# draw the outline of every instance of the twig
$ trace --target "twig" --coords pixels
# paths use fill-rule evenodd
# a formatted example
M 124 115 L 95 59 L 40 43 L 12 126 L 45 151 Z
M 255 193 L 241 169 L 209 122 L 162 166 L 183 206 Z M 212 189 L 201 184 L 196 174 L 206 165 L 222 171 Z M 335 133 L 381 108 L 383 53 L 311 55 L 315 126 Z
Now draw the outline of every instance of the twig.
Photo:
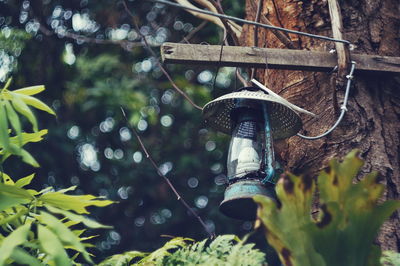
M 163 178 L 173 192 L 177 198 L 177 200 L 181 202 L 192 215 L 197 218 L 200 223 L 204 228 L 207 233 L 211 239 L 215 238 L 215 232 L 211 231 L 210 229 L 205 223 L 202 219 L 188 204 L 182 197 L 176 189 L 168 178 L 160 171 L 158 166 L 153 159 L 146 148 L 139 135 L 135 129 L 131 126 L 124 110 L 121 106 L 120 108 L 122 113 L 126 121 L 128 127 L 131 129 L 139 143 L 142 150 L 145 154 L 146 157 L 150 162 L 154 168 L 155 168 L 158 175 Z
M 183 42 L 189 43 L 190 39 L 198 32 L 203 28 L 205 27 L 208 22 L 209 21 L 204 21 L 200 24 L 187 35 L 183 37 L 183 39 L 179 42 L 181 43 L 185 43 Z
M 161 70 L 170 82 L 171 84 L 177 92 L 183 96 L 192 106 L 199 110 L 203 110 L 201 109 L 203 108 L 194 103 L 192 99 L 183 91 L 178 87 L 172 79 L 168 72 L 166 70 L 162 65 L 159 60 L 159 58 L 156 54 L 151 48 L 147 41 L 145 36 L 141 33 L 138 25 L 136 17 L 130 12 L 125 1 L 122 2 L 126 11 L 128 15 L 132 17 L 134 25 L 136 29 L 136 30 L 142 39 L 145 45 L 144 46 L 149 52 L 156 60 L 157 65 Z
M 238 37 L 239 37 L 235 32 L 233 26 L 228 23 L 230 21 L 221 18 L 221 21 L 225 27 L 225 29 L 229 34 L 231 37 L 235 46 L 237 46 L 239 45 L 239 41 Z M 217 12 L 221 14 L 225 14 L 222 7 L 220 2 L 217 2 L 213 0 L 210 0 L 210 3 L 216 8 Z
M 284 32 L 277 30 L 271 30 L 271 31 L 284 45 L 290 49 L 295 49 L 295 46 L 292 41 L 285 32 Z M 261 19 L 261 22 L 267 25 L 274 26 L 270 20 L 269 20 L 265 14 L 263 14 L 260 19 Z M 256 12 L 256 10 L 255 3 L 252 1 L 250 1 L 250 7 L 252 12 Z
M 276 15 L 277 20 L 280 26 L 281 27 L 283 28 L 284 27 L 282 22 L 281 19 L 279 11 L 276 4 L 275 0 L 272 0 L 272 1 Z

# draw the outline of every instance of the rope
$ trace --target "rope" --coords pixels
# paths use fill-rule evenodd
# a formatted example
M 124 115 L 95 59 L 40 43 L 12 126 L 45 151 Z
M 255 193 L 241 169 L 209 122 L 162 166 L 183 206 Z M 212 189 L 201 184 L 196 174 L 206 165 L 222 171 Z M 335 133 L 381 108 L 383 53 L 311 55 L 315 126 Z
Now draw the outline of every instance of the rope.
M 334 125 L 328 130 L 324 133 L 320 135 L 316 136 L 305 136 L 298 133 L 297 136 L 298 136 L 304 139 L 311 140 L 315 140 L 324 137 L 330 133 L 339 125 L 345 114 L 348 109 L 347 108 L 348 99 L 350 90 L 351 82 L 353 78 L 354 69 L 355 69 L 356 62 L 352 61 L 351 64 L 351 68 L 350 73 L 346 76 L 347 80 L 346 89 L 343 103 L 340 108 L 341 112 L 339 117 Z
M 294 30 L 292 30 L 275 26 L 247 20 L 223 14 L 220 14 L 205 10 L 201 9 L 184 6 L 180 4 L 164 0 L 148 0 L 150 1 L 160 3 L 167 5 L 189 10 L 221 18 L 243 23 L 257 26 L 269 29 L 281 31 L 294 34 L 305 36 L 313 38 L 320 39 L 328 41 L 344 43 L 344 44 L 351 45 L 350 41 L 346 40 L 332 38 L 330 37 L 312 34 Z

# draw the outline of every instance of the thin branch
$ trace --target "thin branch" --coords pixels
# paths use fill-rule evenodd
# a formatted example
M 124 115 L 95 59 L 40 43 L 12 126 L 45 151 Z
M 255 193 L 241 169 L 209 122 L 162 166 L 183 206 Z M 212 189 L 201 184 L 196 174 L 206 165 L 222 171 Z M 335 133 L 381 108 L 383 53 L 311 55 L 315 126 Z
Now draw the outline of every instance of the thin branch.
M 203 227 L 211 239 L 215 238 L 215 232 L 212 231 L 205 223 L 202 219 L 188 204 L 182 197 L 171 182 L 168 177 L 165 176 L 160 170 L 158 166 L 153 159 L 146 148 L 139 135 L 135 129 L 131 126 L 124 110 L 121 106 L 120 108 L 123 115 L 126 121 L 128 127 L 131 129 L 139 143 L 142 150 L 145 154 L 146 157 L 150 162 L 155 169 L 157 173 L 160 177 L 164 179 L 164 180 L 173 192 L 177 198 L 177 200 L 181 202 L 192 215 L 197 218 L 197 219 Z
M 271 30 L 274 35 L 287 47 L 290 49 L 294 49 L 296 48 L 294 44 L 290 38 L 284 32 L 276 30 Z M 263 22 L 268 25 L 273 25 L 268 18 L 264 15 L 263 16 Z
M 207 25 L 208 21 L 203 21 L 202 23 L 198 25 L 195 29 L 191 30 L 188 35 L 184 36 L 182 40 L 181 39 L 180 43 L 185 43 L 183 42 L 189 43 L 190 40 L 193 36 Z
M 137 22 L 137 18 L 130 12 L 125 1 L 122 2 L 126 11 L 128 15 L 132 17 L 134 25 L 136 29 L 136 30 L 141 37 L 145 45 L 144 46 L 149 52 L 156 60 L 156 63 L 163 73 L 167 78 L 176 91 L 180 94 L 194 107 L 199 110 L 202 110 L 202 107 L 201 107 L 193 102 L 193 101 L 185 92 L 180 89 L 172 79 L 168 72 L 167 71 L 160 62 L 159 58 L 149 45 L 145 36 L 141 33 Z
M 237 32 L 234 26 L 229 23 L 229 20 L 226 20 L 221 18 L 221 22 L 223 23 L 225 27 L 225 31 L 230 35 L 233 40 L 234 45 L 237 46 L 239 45 L 239 39 L 241 32 L 240 34 L 238 33 Z M 219 14 L 225 14 L 222 7 L 220 2 L 217 2 L 213 0 L 210 0 L 210 2 L 215 8 Z
M 277 7 L 275 0 L 272 0 L 272 1 L 276 15 L 277 20 L 280 26 L 281 27 L 283 28 L 284 27 L 280 16 L 280 13 Z

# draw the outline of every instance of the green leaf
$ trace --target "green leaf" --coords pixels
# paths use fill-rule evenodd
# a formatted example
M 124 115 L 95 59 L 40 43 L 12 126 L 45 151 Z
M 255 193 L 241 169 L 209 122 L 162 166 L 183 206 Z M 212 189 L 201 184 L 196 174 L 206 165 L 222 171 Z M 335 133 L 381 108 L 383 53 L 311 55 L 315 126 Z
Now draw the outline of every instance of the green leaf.
M 34 107 L 40 110 L 45 111 L 53 115 L 55 115 L 55 112 L 47 105 L 40 100 L 34 97 L 26 95 L 20 94 L 19 95 L 14 93 L 15 92 L 11 92 L 14 98 L 16 94 L 22 101 L 26 104 Z
M 13 251 L 17 246 L 22 244 L 26 241 L 28 234 L 30 231 L 30 224 L 26 224 L 22 226 L 21 226 L 15 230 L 9 235 L 5 238 L 3 240 L 0 247 L 0 266 L 4 265 L 5 261 L 9 258 Z
M 379 205 L 378 201 L 383 192 L 383 185 L 379 184 L 376 173 L 372 173 L 364 177 L 358 184 L 351 182 L 361 169 L 363 162 L 357 157 L 358 151 L 351 151 L 342 162 L 331 160 L 329 169 L 318 176 L 319 202 L 319 216 L 315 219 L 311 216 L 313 200 L 316 186 L 315 180 L 310 177 L 299 177 L 288 174 L 277 183 L 276 190 L 280 205 L 271 199 L 261 196 L 254 197 L 255 201 L 259 204 L 258 217 L 265 227 L 267 240 L 278 253 L 282 263 L 286 265 L 300 266 L 305 265 L 324 265 L 328 266 L 343 265 L 363 266 L 368 265 L 375 265 L 380 256 L 373 244 L 375 238 L 382 224 L 394 211 L 400 207 L 400 201 L 387 201 Z
M 22 100 L 20 95 L 14 93 L 12 99 L 12 104 L 16 111 L 23 115 L 24 116 L 29 120 L 33 127 L 33 129 L 36 133 L 38 130 L 38 124 L 36 118 L 26 103 Z
M 145 252 L 135 251 L 130 251 L 122 254 L 120 254 L 114 255 L 106 259 L 99 264 L 99 266 L 120 266 L 131 265 L 130 263 L 133 259 L 142 258 L 148 255 L 149 254 Z
M 100 200 L 100 198 L 92 195 L 68 195 L 58 192 L 49 192 L 39 197 L 39 199 L 45 203 L 50 205 L 56 207 L 66 210 L 72 210 L 80 214 L 88 214 L 86 207 L 93 206 L 104 207 L 115 202 L 108 200 Z
M 2 179 L 2 183 L 8 185 L 13 185 L 15 184 L 11 177 L 5 173 L 4 172 L 0 172 L 0 175 Z
M 0 184 L 0 211 L 4 210 L 13 206 L 20 204 L 28 203 L 34 199 L 34 198 L 30 193 L 23 189 L 17 187 L 13 185 L 10 185 Z
M 5 224 L 10 223 L 24 215 L 28 213 L 30 211 L 27 208 L 23 207 L 22 208 L 20 211 L 13 215 L 11 215 L 2 219 L 0 219 L 0 226 Z
M 85 249 L 78 236 L 74 234 L 71 230 L 60 221 L 56 218 L 48 213 L 42 211 L 38 217 L 37 218 L 43 223 L 48 225 L 48 228 L 52 230 L 59 238 L 64 245 L 70 245 L 74 249 L 77 251 L 81 252 L 84 257 L 88 262 L 92 263 L 92 261 L 88 253 Z
M 44 129 L 34 133 L 22 133 L 23 145 L 33 142 L 39 142 L 44 139 L 42 137 L 48 133 L 48 129 Z M 15 137 L 13 137 L 10 139 L 12 143 L 17 143 L 17 141 Z
M 10 140 L 10 150 L 6 152 L 4 150 L 0 152 L 3 156 L 3 161 L 13 154 L 21 156 L 23 156 L 23 159 L 27 162 L 33 163 L 34 166 L 38 166 L 38 164 L 35 160 L 30 157 L 32 157 L 27 151 L 23 151 L 18 144 L 18 137 L 11 137 Z M 22 145 L 24 145 L 30 142 L 37 142 L 42 140 L 43 139 L 43 135 L 47 134 L 47 130 L 41 130 L 41 131 L 34 133 L 22 133 Z
M 35 86 L 32 86 L 19 89 L 13 91 L 11 92 L 16 93 L 30 96 L 33 95 L 37 94 L 45 90 L 45 86 L 43 85 L 39 85 Z
M 24 149 L 21 149 L 21 153 L 20 154 L 22 158 L 23 162 L 24 162 L 31 165 L 36 168 L 40 166 L 39 164 L 34 158 L 31 154 Z
M 10 85 L 12 81 L 12 77 L 10 77 L 7 81 L 4 87 L 3 86 L 3 90 L 7 90 Z
M 56 234 L 55 234 L 50 230 L 44 226 L 39 224 L 38 227 L 38 239 L 41 247 L 43 251 L 47 254 L 54 260 L 56 265 L 71 265 L 71 262 L 60 240 Z
M 5 100 L 4 102 L 7 113 L 8 118 L 13 128 L 14 129 L 19 141 L 19 146 L 22 146 L 22 138 L 21 134 L 22 134 L 21 124 L 19 118 L 17 114 L 11 105 L 9 101 Z
M 17 198 L 11 197 L 5 194 L 0 192 L 0 211 L 3 211 L 14 206 L 18 206 L 17 205 L 29 203 L 29 200 L 22 198 Z
M 97 222 L 82 215 L 78 215 L 68 211 L 63 210 L 47 205 L 44 206 L 51 212 L 54 213 L 61 214 L 70 220 L 78 223 L 82 223 L 86 226 L 90 228 L 96 229 L 101 228 L 106 228 L 110 229 L 113 227 L 101 224 Z
M 9 150 L 9 142 L 10 144 L 8 129 L 8 122 L 6 114 L 5 105 L 3 100 L 0 100 L 0 146 L 4 148 L 5 150 Z
M 18 248 L 18 247 L 14 249 L 11 255 L 11 258 L 16 262 L 19 264 L 23 265 L 38 266 L 42 266 L 43 264 L 35 257 L 31 255 L 26 251 L 21 248 Z
M 34 173 L 30 175 L 19 179 L 15 184 L 15 186 L 19 187 L 20 188 L 21 188 L 31 183 L 32 179 L 35 177 L 35 173 Z
M 64 194 L 66 192 L 75 190 L 77 187 L 78 186 L 72 186 L 70 187 L 56 191 L 59 193 L 63 193 Z
M 384 265 L 392 266 L 396 266 L 400 265 L 400 253 L 399 253 L 392 251 L 387 250 L 385 251 L 384 251 L 380 260 L 380 262 Z

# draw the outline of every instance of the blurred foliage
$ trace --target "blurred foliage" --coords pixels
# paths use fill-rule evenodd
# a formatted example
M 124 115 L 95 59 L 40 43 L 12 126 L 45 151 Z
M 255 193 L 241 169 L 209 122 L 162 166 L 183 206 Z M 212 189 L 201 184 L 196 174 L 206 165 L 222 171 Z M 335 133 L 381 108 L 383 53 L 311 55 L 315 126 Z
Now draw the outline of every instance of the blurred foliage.
M 400 253 L 399 253 L 392 251 L 383 251 L 383 253 L 380 261 L 382 265 L 393 266 L 395 266 L 400 265 Z
M 282 263 L 286 265 L 379 265 L 380 249 L 373 242 L 382 224 L 394 211 L 400 207 L 400 201 L 387 201 L 378 205 L 378 200 L 383 192 L 384 186 L 378 182 L 378 176 L 376 172 L 368 174 L 357 185 L 351 182 L 357 176 L 363 164 L 362 160 L 357 157 L 358 151 L 351 151 L 341 163 L 336 160 L 331 161 L 328 170 L 321 172 L 316 182 L 310 176 L 296 176 L 289 174 L 280 180 L 276 188 L 279 204 L 268 198 L 256 195 L 255 199 L 259 204 L 258 216 L 266 230 L 266 238 L 278 253 Z M 318 218 L 311 217 L 313 200 L 317 183 L 318 181 L 319 199 L 319 205 Z
M 121 203 L 109 207 L 93 210 L 92 216 L 103 223 L 114 225 L 114 229 L 92 240 L 98 249 L 93 251 L 97 261 L 113 254 L 128 250 L 154 250 L 164 243 L 159 235 L 184 235 L 194 239 L 203 239 L 206 235 L 197 221 L 177 201 L 167 186 L 148 162 L 121 115 L 120 106 L 124 106 L 131 124 L 135 126 L 155 160 L 188 202 L 218 234 L 233 233 L 241 236 L 251 231 L 252 223 L 231 220 L 219 213 L 218 207 L 223 197 L 225 177 L 225 165 L 228 136 L 211 132 L 204 127 L 200 112 L 194 108 L 176 92 L 157 66 L 156 61 L 141 45 L 140 37 L 120 2 L 74 0 L 18 1 L 0 1 L 0 52 L 7 52 L 7 61 L 11 55 L 15 63 L 6 68 L 0 62 L 0 73 L 4 73 L 4 82 L 11 74 L 17 87 L 46 84 L 47 91 L 40 99 L 58 113 L 56 120 L 44 113 L 32 111 L 38 122 L 38 128 L 43 127 L 49 129 L 45 139 L 29 151 L 42 167 L 33 169 L 29 166 L 21 166 L 20 160 L 11 157 L 3 164 L 4 172 L 12 172 L 12 176 L 29 176 L 34 170 L 39 178 L 32 180 L 32 188 L 38 191 L 50 186 L 56 190 L 72 186 L 79 186 L 76 190 L 69 193 L 100 195 Z M 153 50 L 158 53 L 158 45 L 165 41 L 179 42 L 203 22 L 184 11 L 141 0 L 127 1 L 130 10 L 137 16 L 141 31 L 154 46 Z M 237 85 L 233 75 L 234 68 L 220 68 L 215 88 L 213 83 L 216 67 L 166 65 L 167 69 L 180 88 L 184 91 L 199 105 L 203 105 L 214 97 L 230 91 Z M 193 43 L 220 44 L 223 32 L 210 22 L 188 40 Z M 243 17 L 245 1 L 222 1 L 227 14 Z M 16 42 L 21 49 L 18 57 L 10 50 Z M 96 40 L 106 40 L 110 43 L 96 43 Z M 23 132 L 30 129 L 26 123 Z
M 31 183 L 36 174 L 32 174 L 14 181 L 8 174 L 0 171 L 0 265 L 28 264 L 33 265 L 71 265 L 81 254 L 85 261 L 92 263 L 92 259 L 86 248 L 94 245 L 82 242 L 96 236 L 81 236 L 86 230 L 77 230 L 77 224 L 81 223 L 88 228 L 110 228 L 87 218 L 80 214 L 88 214 L 87 206 L 99 206 L 103 207 L 111 204 L 111 201 L 90 195 L 67 195 L 66 192 L 75 190 L 76 186 L 56 191 L 50 186 L 40 191 L 23 188 Z M 10 91 L 11 78 L 0 92 L 0 145 L 1 165 L 12 155 L 20 156 L 25 163 L 37 167 L 39 163 L 22 146 L 28 143 L 41 141 L 47 130 L 38 130 L 37 120 L 29 106 L 55 115 L 54 111 L 40 100 L 32 96 L 45 90 L 44 86 L 36 86 Z M 33 133 L 22 132 L 22 125 L 19 115 L 26 117 L 33 127 Z M 73 258 L 69 258 L 67 249 L 72 250 L 75 254 Z M 12 130 L 8 127 L 10 123 Z M 64 217 L 60 220 L 58 216 Z
M 150 253 L 135 251 L 130 251 L 119 255 L 115 255 L 105 260 L 98 265 L 102 266 L 143 265 L 238 265 L 242 266 L 249 265 L 262 265 L 266 263 L 265 254 L 254 248 L 254 244 L 248 244 L 234 235 L 223 235 L 218 237 L 211 242 L 207 239 L 200 242 L 194 243 L 192 239 L 186 238 L 174 238 L 166 243 L 164 246 Z

